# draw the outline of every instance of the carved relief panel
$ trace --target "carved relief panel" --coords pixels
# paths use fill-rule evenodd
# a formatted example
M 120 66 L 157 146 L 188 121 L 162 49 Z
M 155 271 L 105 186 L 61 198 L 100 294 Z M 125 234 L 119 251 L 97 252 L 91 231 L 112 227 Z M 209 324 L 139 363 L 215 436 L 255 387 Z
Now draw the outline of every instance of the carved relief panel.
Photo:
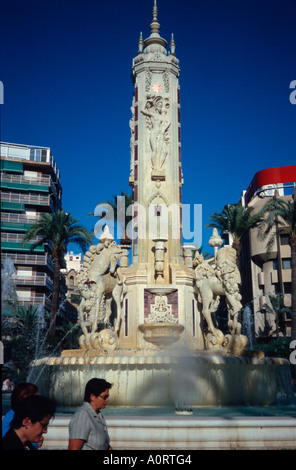
M 169 152 L 170 137 L 169 130 L 171 124 L 169 116 L 170 101 L 168 97 L 163 97 L 159 95 L 149 94 L 146 97 L 146 102 L 144 108 L 140 112 L 146 117 L 146 127 L 148 131 L 149 138 L 150 162 L 152 171 L 156 172 L 160 172 L 165 169 L 165 165 Z

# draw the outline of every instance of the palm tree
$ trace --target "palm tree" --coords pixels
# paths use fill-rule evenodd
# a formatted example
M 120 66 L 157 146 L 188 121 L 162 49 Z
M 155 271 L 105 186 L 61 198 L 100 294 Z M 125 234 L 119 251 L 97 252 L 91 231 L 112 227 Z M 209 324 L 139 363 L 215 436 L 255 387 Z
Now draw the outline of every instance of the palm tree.
M 285 307 L 284 304 L 282 295 L 278 294 L 276 295 L 269 295 L 268 298 L 269 296 L 270 305 L 265 303 L 263 306 L 268 313 L 271 313 L 275 315 L 276 331 L 277 338 L 279 336 L 280 326 L 280 321 L 283 313 L 289 313 L 291 312 L 290 308 Z
M 28 373 L 30 362 L 34 359 L 34 355 L 38 346 L 38 315 L 37 308 L 31 305 L 24 307 L 17 306 L 15 311 L 13 317 L 6 317 L 3 322 L 3 340 L 5 353 L 5 357 L 10 358 L 17 366 L 16 372 L 18 381 L 25 381 Z
M 206 251 L 204 251 L 204 247 L 201 245 L 200 247 L 193 250 L 192 255 L 192 259 L 194 259 L 197 252 L 202 255 L 204 259 L 208 258 L 210 255 L 210 253 Z
M 292 339 L 296 339 L 296 190 L 295 188 L 292 200 L 289 201 L 282 199 L 276 197 L 270 200 L 264 205 L 263 210 L 266 215 L 260 225 L 258 233 L 258 238 L 262 240 L 268 239 L 267 242 L 267 255 L 271 250 L 273 245 L 279 233 L 288 233 L 289 237 L 289 242 L 291 249 L 291 270 L 292 274 L 291 291 L 292 302 L 291 309 L 291 333 Z
M 111 214 L 104 210 L 101 216 L 99 216 L 99 220 L 104 219 L 107 223 L 110 219 L 113 223 L 113 217 L 119 226 L 122 232 L 122 236 L 120 242 L 124 244 L 125 243 L 131 243 L 131 239 L 130 234 L 127 230 L 127 226 L 134 216 L 130 215 L 127 215 L 127 210 L 133 203 L 133 195 L 122 191 L 120 196 L 113 195 L 114 201 L 110 200 L 98 203 L 98 205 L 108 205 L 112 207 L 113 213 Z M 122 200 L 122 205 L 119 209 L 119 200 Z M 124 214 L 119 213 L 124 207 Z M 91 213 L 87 215 L 90 216 L 96 215 L 95 213 Z
M 239 260 L 241 249 L 241 237 L 245 234 L 252 228 L 257 227 L 263 217 L 261 212 L 253 214 L 253 207 L 244 208 L 241 203 L 235 204 L 225 205 L 221 213 L 214 212 L 209 218 L 212 222 L 205 226 L 215 228 L 220 231 L 220 236 L 224 233 L 229 233 L 233 239 L 232 247 L 236 249 L 237 255 L 237 264 Z
M 84 227 L 80 225 L 75 225 L 78 220 L 73 219 L 72 214 L 67 212 L 60 210 L 55 213 L 43 214 L 39 220 L 29 228 L 24 237 L 23 244 L 24 244 L 37 237 L 40 238 L 32 244 L 30 251 L 33 251 L 36 247 L 49 242 L 53 243 L 53 248 L 52 255 L 54 264 L 53 287 L 51 315 L 50 337 L 55 335 L 56 316 L 58 309 L 59 290 L 60 278 L 60 270 L 63 265 L 64 254 L 66 253 L 67 245 L 72 242 L 77 243 L 84 253 L 88 246 L 92 241 L 92 234 Z

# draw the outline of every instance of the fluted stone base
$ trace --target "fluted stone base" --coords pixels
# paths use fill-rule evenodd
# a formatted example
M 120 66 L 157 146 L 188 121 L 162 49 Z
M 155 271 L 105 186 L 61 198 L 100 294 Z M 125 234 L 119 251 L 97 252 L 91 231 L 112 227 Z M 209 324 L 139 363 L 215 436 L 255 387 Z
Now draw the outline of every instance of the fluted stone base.
M 40 359 L 35 363 L 32 378 L 37 379 L 40 393 L 52 397 L 59 406 L 79 406 L 83 400 L 85 384 L 93 377 L 101 377 L 114 384 L 110 391 L 110 405 L 115 406 L 188 406 L 269 405 L 275 402 L 283 379 L 289 372 L 289 363 L 286 359 L 258 357 L 225 357 L 213 354 L 193 354 L 175 355 L 173 351 L 169 354 L 160 351 L 148 353 L 127 351 L 121 354 L 117 352 L 100 355 L 95 351 L 72 350 L 63 352 L 61 357 Z

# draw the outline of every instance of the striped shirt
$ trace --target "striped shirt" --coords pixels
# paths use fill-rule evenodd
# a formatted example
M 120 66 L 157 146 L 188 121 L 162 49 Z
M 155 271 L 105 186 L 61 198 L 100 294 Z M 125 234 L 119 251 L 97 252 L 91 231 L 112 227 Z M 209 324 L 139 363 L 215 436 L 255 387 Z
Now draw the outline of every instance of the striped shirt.
M 79 439 L 85 441 L 81 450 L 107 450 L 109 447 L 109 436 L 106 423 L 104 418 L 100 412 L 98 413 L 94 410 L 88 402 L 84 402 L 82 406 L 76 410 L 69 423 L 69 439 Z

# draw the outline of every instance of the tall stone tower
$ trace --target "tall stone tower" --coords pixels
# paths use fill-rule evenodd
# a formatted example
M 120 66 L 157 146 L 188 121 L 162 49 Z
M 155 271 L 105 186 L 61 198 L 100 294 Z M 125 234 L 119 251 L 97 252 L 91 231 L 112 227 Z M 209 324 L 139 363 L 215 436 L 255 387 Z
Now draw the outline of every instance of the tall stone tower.
M 182 190 L 183 178 L 181 164 L 179 62 L 175 53 L 175 42 L 172 34 L 169 51 L 167 41 L 160 36 L 157 6 L 155 0 L 153 10 L 153 17 L 150 27 L 150 36 L 144 40 L 140 34 L 137 56 L 133 59 L 132 76 L 134 91 L 130 124 L 131 132 L 131 155 L 129 184 L 133 187 L 134 210 L 133 219 L 133 243 L 132 264 L 123 271 L 126 278 L 127 292 L 124 299 L 124 320 L 120 333 L 120 347 L 131 347 L 150 348 L 165 343 L 185 341 L 188 347 L 196 348 L 202 339 L 198 333 L 199 317 L 193 285 L 192 253 L 187 257 L 182 245 Z
M 167 41 L 160 36 L 160 25 L 158 21 L 157 5 L 155 0 L 153 11 L 153 19 L 150 26 L 151 35 L 144 41 L 141 33 L 139 43 L 139 49 L 137 55 L 133 60 L 132 77 L 134 85 L 134 94 L 132 106 L 132 118 L 130 124 L 132 134 L 131 139 L 131 161 L 130 184 L 133 188 L 136 217 L 136 223 L 134 228 L 133 263 L 153 263 L 154 257 L 155 240 L 160 239 L 164 242 L 165 256 L 165 263 L 163 276 L 156 276 L 159 282 L 161 278 L 166 283 L 170 281 L 168 267 L 169 262 L 180 263 L 182 257 L 181 244 L 181 227 L 182 179 L 180 129 L 180 94 L 178 78 L 180 70 L 175 52 L 175 45 L 173 35 L 170 44 L 170 51 L 167 51 Z

